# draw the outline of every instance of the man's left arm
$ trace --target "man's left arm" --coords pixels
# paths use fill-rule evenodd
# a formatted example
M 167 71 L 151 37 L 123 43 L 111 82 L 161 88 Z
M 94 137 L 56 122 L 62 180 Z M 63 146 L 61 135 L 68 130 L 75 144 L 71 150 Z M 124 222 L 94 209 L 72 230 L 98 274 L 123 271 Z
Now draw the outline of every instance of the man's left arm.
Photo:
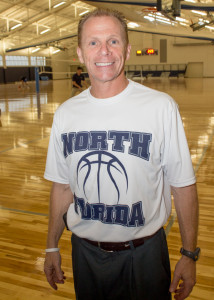
M 175 205 L 183 246 L 184 249 L 193 252 L 196 248 L 197 244 L 198 224 L 198 216 L 199 212 L 198 205 L 198 201 L 196 185 L 194 184 L 189 186 L 183 187 L 171 187 Z M 182 300 L 186 298 L 191 292 L 196 282 L 196 262 L 190 258 L 183 255 L 176 265 L 174 273 L 174 277 L 170 287 L 170 292 L 175 292 L 175 300 Z M 180 279 L 183 281 L 179 284 Z

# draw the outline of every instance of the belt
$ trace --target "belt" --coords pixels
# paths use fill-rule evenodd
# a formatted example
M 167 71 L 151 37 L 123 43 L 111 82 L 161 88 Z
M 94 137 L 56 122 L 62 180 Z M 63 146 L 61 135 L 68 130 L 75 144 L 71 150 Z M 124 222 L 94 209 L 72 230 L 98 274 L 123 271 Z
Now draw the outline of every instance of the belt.
M 110 252 L 127 250 L 131 248 L 133 244 L 134 248 L 135 248 L 142 245 L 148 240 L 155 236 L 159 230 L 153 234 L 152 235 L 137 239 L 131 241 L 121 242 L 100 242 L 89 240 L 85 238 L 83 238 L 83 240 L 103 250 Z

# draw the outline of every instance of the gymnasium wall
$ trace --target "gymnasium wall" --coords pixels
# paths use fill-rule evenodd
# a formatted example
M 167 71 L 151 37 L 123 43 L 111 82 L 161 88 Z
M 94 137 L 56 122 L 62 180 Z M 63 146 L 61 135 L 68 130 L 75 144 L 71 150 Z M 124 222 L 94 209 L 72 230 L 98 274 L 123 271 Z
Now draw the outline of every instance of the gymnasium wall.
M 35 80 L 35 67 L 20 67 L 16 66 L 18 67 L 8 67 L 5 69 L 2 67 L 0 67 L 0 83 L 9 83 L 16 82 L 20 81 L 23 76 L 25 76 L 29 82 Z M 50 78 L 48 79 L 52 79 L 52 74 L 51 74 L 44 73 L 39 76 L 46 76 Z M 44 67 L 45 70 L 49 72 L 51 72 L 51 68 L 49 67 Z
M 2 66 L 0 69 L 0 83 L 8 83 L 20 81 L 21 77 L 26 76 L 27 79 L 30 80 L 35 80 L 35 68 L 31 67 L 7 67 L 5 70 Z
M 214 77 L 214 45 L 209 42 L 198 40 L 183 38 L 179 38 L 163 36 L 141 33 L 130 32 L 129 35 L 130 42 L 132 46 L 131 56 L 127 64 L 128 65 L 160 64 L 161 64 L 160 59 L 161 55 L 160 50 L 160 40 L 166 40 L 167 47 L 166 52 L 166 64 L 184 64 L 203 63 L 203 77 Z M 158 50 L 158 55 L 156 56 L 153 55 L 149 56 L 136 56 L 136 50 L 142 50 L 146 48 L 153 48 Z M 189 71 L 189 77 L 193 76 L 194 72 Z
M 55 80 L 60 79 L 65 79 L 70 78 L 70 73 L 69 75 L 70 70 L 70 66 L 68 62 L 69 57 L 67 52 L 66 52 L 63 51 L 58 53 L 53 56 L 52 57 L 51 63 L 53 75 L 53 79 Z

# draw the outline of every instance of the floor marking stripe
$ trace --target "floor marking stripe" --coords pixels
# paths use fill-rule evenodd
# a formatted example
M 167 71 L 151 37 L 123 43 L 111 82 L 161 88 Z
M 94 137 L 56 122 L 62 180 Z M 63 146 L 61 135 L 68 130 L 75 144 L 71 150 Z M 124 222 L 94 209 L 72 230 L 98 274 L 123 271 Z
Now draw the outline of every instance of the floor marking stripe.
M 35 215 L 48 217 L 46 216 L 48 216 L 48 214 L 40 213 L 29 211 L 16 209 L 4 207 L 0 206 L 0 209 L 14 212 L 23 213 Z

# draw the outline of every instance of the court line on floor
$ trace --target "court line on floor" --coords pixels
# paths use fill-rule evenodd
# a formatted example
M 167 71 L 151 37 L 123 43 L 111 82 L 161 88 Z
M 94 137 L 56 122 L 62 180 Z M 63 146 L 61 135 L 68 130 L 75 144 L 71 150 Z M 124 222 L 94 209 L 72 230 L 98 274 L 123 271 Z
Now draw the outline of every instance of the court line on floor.
M 196 165 L 194 169 L 195 174 L 197 174 L 198 169 L 199 171 L 199 167 L 200 167 L 203 160 L 206 154 L 207 150 L 211 144 L 214 134 L 214 130 L 213 130 L 211 135 L 210 136 L 207 144 L 204 148 L 201 156 Z M 176 210 L 172 215 L 165 229 L 166 236 L 168 236 L 169 233 L 177 217 Z
M 21 213 L 30 214 L 34 215 L 43 216 L 47 217 L 49 215 L 47 214 L 34 212 L 25 210 L 22 210 L 10 208 L 0 206 L 0 209 L 8 211 L 16 212 Z

